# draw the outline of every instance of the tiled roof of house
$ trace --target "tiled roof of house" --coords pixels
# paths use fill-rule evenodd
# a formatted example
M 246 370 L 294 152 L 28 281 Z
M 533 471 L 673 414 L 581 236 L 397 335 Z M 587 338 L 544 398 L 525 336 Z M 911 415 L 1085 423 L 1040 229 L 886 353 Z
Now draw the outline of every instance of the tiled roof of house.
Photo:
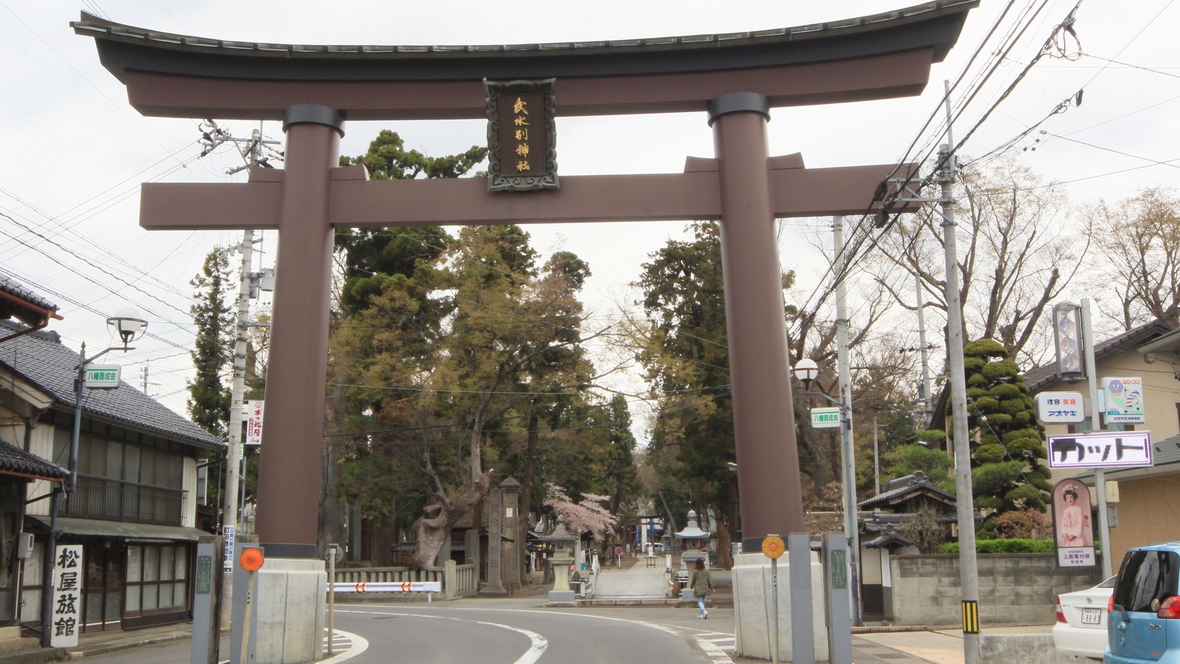
M 41 326 L 51 317 L 55 317 L 58 306 L 9 277 L 0 275 L 0 320 L 15 318 L 31 326 Z
M 935 487 L 924 473 L 918 471 L 911 475 L 888 482 L 881 493 L 858 504 L 859 509 L 886 508 L 891 507 L 920 495 L 930 496 L 950 505 L 956 504 L 955 496 Z
M 67 470 L 0 440 L 0 472 L 8 472 L 47 478 L 65 478 L 69 474 Z
M 123 381 L 118 388 L 86 390 L 83 402 L 83 411 L 90 416 L 206 449 L 222 450 L 226 444 L 192 422 L 164 406 Z M 34 332 L 5 342 L 0 348 L 0 366 L 4 366 L 50 395 L 58 405 L 72 410 L 75 405 L 74 380 L 81 355 L 63 345 L 56 333 Z M 20 331 L 23 326 L 9 321 L 0 321 L 0 336 L 9 331 Z

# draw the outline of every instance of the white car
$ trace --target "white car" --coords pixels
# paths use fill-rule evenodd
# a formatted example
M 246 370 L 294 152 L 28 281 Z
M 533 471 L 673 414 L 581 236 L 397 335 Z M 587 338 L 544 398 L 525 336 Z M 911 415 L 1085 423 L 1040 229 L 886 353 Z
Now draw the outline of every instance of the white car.
M 1064 655 L 1075 655 L 1102 661 L 1107 643 L 1107 612 L 1109 601 L 1113 591 L 1116 577 L 1111 577 L 1095 587 L 1080 591 L 1059 595 L 1056 610 L 1056 622 L 1051 631 L 1056 649 Z

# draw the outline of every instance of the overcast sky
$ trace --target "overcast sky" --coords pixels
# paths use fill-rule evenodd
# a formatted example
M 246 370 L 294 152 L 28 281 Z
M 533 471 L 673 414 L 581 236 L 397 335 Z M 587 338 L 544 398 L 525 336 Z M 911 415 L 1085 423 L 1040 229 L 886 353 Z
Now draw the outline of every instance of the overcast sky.
M 866 15 L 915 4 L 904 0 L 804 2 L 780 1 L 545 2 L 524 19 L 493 2 L 376 2 L 291 0 L 258 2 L 0 0 L 0 256 L 0 269 L 60 305 L 65 320 L 52 323 L 70 346 L 106 347 L 106 317 L 128 304 L 146 311 L 154 335 L 123 358 L 125 380 L 141 385 L 140 371 L 150 365 L 148 392 L 183 413 L 193 329 L 188 313 L 192 280 L 210 247 L 238 243 L 241 232 L 147 232 L 137 227 L 139 184 L 144 181 L 233 182 L 243 178 L 223 174 L 242 160 L 228 150 L 200 159 L 196 121 L 142 117 L 126 103 L 125 89 L 99 65 L 92 39 L 75 36 L 68 25 L 83 9 L 121 23 L 163 31 L 242 41 L 325 44 L 495 44 L 611 39 L 744 31 L 792 26 Z M 1061 102 L 1085 88 L 1083 103 L 1052 118 L 1014 148 L 1024 164 L 1068 185 L 1074 202 L 1125 198 L 1146 186 L 1173 184 L 1177 167 L 1158 163 L 1180 159 L 1176 117 L 1180 93 L 1180 60 L 1170 44 L 1180 25 L 1180 10 L 1163 0 L 1085 0 L 1076 12 L 1081 58 L 1044 58 L 971 136 L 963 154 L 984 155 L 1047 116 Z M 774 110 L 769 128 L 772 154 L 802 153 L 809 167 L 894 163 L 917 137 L 934 140 L 922 124 L 939 110 L 943 79 L 957 79 L 1005 8 L 998 35 L 1025 28 L 1023 36 L 954 126 L 957 139 L 967 135 L 1075 5 L 1072 1 L 1003 2 L 983 0 L 945 64 L 936 65 L 922 97 L 811 108 Z M 712 157 L 712 137 L 703 113 L 624 117 L 558 118 L 558 158 L 561 174 L 679 172 L 686 156 Z M 571 249 L 589 262 L 594 275 L 586 290 L 590 308 L 603 315 L 637 277 L 640 264 L 669 238 L 682 236 L 684 223 L 529 226 L 538 250 Z M 396 129 L 410 146 L 432 155 L 453 153 L 486 141 L 483 121 L 350 123 L 341 152 L 360 155 L 380 128 Z M 783 266 L 801 273 L 797 301 L 807 301 L 825 265 L 817 246 L 831 233 L 825 220 L 800 220 L 785 224 Z M 246 136 L 258 124 L 218 118 L 236 135 Z M 985 46 L 966 79 L 972 81 L 999 42 Z M 275 233 L 264 234 L 262 263 L 273 262 Z M 262 127 L 268 137 L 282 139 L 277 122 Z M 1061 42 L 1076 57 L 1079 42 Z

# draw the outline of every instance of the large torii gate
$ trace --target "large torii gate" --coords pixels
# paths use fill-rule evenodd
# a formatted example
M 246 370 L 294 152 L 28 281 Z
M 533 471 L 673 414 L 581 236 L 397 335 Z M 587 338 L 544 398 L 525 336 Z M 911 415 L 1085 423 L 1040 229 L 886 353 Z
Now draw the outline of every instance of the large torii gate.
M 72 25 L 78 34 L 95 38 L 102 64 L 126 85 L 131 105 L 147 116 L 282 120 L 287 142 L 284 170 L 255 170 L 246 184 L 143 184 L 140 224 L 147 229 L 278 229 L 280 234 L 270 356 L 257 531 L 270 556 L 314 558 L 321 480 L 331 259 L 334 227 L 720 219 L 743 542 L 754 551 L 765 534 L 805 531 L 791 400 L 779 255 L 773 228 L 775 218 L 863 213 L 872 206 L 877 186 L 894 171 L 892 165 L 806 170 L 800 156 L 770 157 L 767 139 L 769 108 L 917 95 L 925 88 L 931 64 L 943 60 L 977 0 L 941 0 L 912 8 L 831 23 L 758 32 L 604 42 L 497 46 L 313 46 L 234 42 L 163 33 L 110 22 L 85 13 Z M 484 79 L 505 80 L 556 78 L 558 116 L 706 111 L 714 134 L 715 159 L 688 159 L 684 174 L 561 177 L 560 189 L 534 192 L 489 192 L 484 179 L 367 181 L 363 167 L 336 167 L 345 120 L 461 119 L 485 117 Z

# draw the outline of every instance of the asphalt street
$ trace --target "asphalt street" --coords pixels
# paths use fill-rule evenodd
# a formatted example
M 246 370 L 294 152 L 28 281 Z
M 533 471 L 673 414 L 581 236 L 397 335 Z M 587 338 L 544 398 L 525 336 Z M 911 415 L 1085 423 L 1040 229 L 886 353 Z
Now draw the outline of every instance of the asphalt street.
M 400 662 L 519 664 L 572 661 L 592 663 L 644 662 L 652 661 L 713 664 L 754 662 L 734 656 L 734 621 L 732 608 L 711 608 L 709 620 L 696 620 L 696 607 L 642 606 L 560 608 L 545 607 L 543 596 L 504 599 L 474 599 L 432 603 L 337 605 L 335 619 L 337 656 L 320 660 L 328 664 L 354 664 Z M 141 646 L 84 658 L 97 663 L 146 664 L 172 664 L 189 661 L 191 642 L 184 640 Z M 928 664 L 942 659 L 922 658 L 854 636 L 854 664 Z M 221 660 L 229 661 L 228 635 L 222 638 Z

